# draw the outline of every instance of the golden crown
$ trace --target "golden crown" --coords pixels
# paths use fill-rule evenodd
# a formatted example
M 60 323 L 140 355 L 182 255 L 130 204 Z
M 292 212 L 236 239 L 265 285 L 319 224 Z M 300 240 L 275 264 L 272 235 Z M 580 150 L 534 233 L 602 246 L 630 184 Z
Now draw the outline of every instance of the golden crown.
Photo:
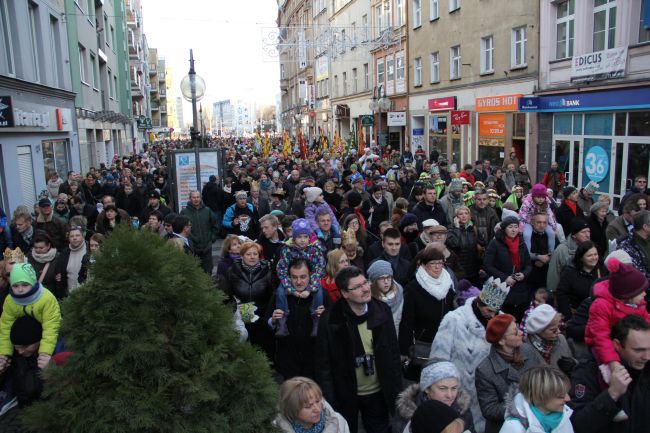
M 13 250 L 7 247 L 4 252 L 4 260 L 10 263 L 21 263 L 25 262 L 25 256 L 21 249 L 17 247 Z

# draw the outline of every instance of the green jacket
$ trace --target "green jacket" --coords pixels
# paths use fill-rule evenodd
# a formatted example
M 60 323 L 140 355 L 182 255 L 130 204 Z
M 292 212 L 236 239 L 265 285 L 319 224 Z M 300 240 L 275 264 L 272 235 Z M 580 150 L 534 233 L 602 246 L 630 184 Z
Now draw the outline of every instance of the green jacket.
M 186 208 L 181 211 L 181 215 L 188 217 L 192 224 L 190 236 L 189 237 L 191 246 L 195 253 L 199 254 L 203 253 L 212 247 L 212 243 L 217 239 L 218 233 L 218 228 L 216 224 L 216 220 L 211 210 L 202 203 L 198 209 L 188 204 Z

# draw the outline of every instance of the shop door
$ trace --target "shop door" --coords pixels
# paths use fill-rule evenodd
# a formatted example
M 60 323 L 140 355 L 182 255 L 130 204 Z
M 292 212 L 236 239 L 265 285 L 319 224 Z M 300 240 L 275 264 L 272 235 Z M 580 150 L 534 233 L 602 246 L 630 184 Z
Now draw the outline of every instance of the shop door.
M 617 162 L 616 167 L 620 169 L 620 173 L 616 173 L 615 183 L 615 198 L 614 203 L 616 207 L 620 199 L 628 189 L 632 187 L 635 177 L 641 175 L 650 176 L 650 140 L 635 138 L 630 141 L 617 143 L 617 158 L 620 158 L 620 162 Z
M 556 139 L 554 148 L 555 152 L 553 160 L 558 162 L 558 169 L 565 173 L 566 180 L 568 185 L 579 186 L 578 182 L 582 174 L 582 139 L 565 138 L 567 139 Z

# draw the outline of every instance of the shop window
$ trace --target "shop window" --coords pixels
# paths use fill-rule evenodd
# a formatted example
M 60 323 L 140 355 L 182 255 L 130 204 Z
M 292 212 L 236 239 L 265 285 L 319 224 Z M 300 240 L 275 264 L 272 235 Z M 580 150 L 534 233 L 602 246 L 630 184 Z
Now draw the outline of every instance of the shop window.
M 577 114 L 573 115 L 573 134 L 576 135 L 582 135 L 582 114 Z
M 566 140 L 556 140 L 555 145 L 555 154 L 554 159 L 558 164 L 558 169 L 563 172 L 567 173 L 570 169 L 570 141 Z
M 650 136 L 650 112 L 629 112 L 629 136 Z
M 442 152 L 447 152 L 447 115 L 431 115 L 429 119 L 430 124 L 429 127 L 429 141 L 430 149 L 435 147 Z
M 513 138 L 515 137 L 525 139 L 526 135 L 526 113 L 513 113 L 513 126 L 514 124 Z
M 595 113 L 591 114 L 585 114 L 585 135 L 612 135 L 612 128 L 613 118 L 612 113 Z
M 615 114 L 615 135 L 620 136 L 625 136 L 626 134 L 626 125 L 627 113 L 621 112 Z
M 558 134 L 569 135 L 572 133 L 572 115 L 568 114 L 556 114 L 554 117 L 554 134 Z
M 646 28 L 646 23 L 644 19 L 645 13 L 644 9 L 648 2 L 641 2 L 640 24 L 639 31 L 639 43 L 650 42 L 650 28 Z

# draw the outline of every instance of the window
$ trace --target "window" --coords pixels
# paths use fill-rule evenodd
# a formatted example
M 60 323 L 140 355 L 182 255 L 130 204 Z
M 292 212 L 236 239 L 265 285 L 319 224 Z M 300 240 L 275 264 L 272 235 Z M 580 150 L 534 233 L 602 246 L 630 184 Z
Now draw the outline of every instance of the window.
M 460 9 L 460 0 L 449 0 L 449 12 L 452 12 L 458 9 Z
M 343 91 L 343 95 L 346 96 L 347 94 L 347 72 L 343 72 L 342 77 Z
M 0 70 L 4 75 L 5 71 L 10 76 L 15 76 L 13 49 L 13 38 L 10 25 L 8 3 L 11 0 L 0 0 L 0 45 L 2 48 L 2 55 L 0 64 L 7 65 L 5 70 Z
M 286 78 L 285 75 L 285 66 L 284 64 L 280 64 L 281 79 L 285 79 Z
M 83 83 L 88 84 L 87 80 L 88 72 L 88 68 L 86 54 L 86 49 L 81 45 L 79 45 L 79 52 L 80 74 L 80 78 L 82 82 Z
M 114 99 L 114 92 L 113 79 L 110 68 L 107 69 L 109 88 L 109 97 L 110 99 Z
M 118 95 L 118 90 L 117 75 L 114 75 L 113 78 L 113 85 L 114 91 L 113 89 L 114 95 L 115 96 L 113 96 L 116 101 L 119 100 Z
M 351 49 L 353 49 L 355 48 L 357 43 L 356 41 L 357 35 L 356 22 L 352 22 L 349 36 L 351 41 Z
M 413 0 L 413 28 L 416 28 L 421 26 L 421 0 Z
M 481 53 L 480 66 L 481 74 L 491 73 L 494 72 L 494 67 L 493 63 L 494 55 L 494 49 L 493 36 L 489 36 L 481 38 Z
M 435 20 L 439 18 L 439 0 L 430 0 L 430 19 L 431 21 Z
M 383 6 L 384 5 L 380 4 L 374 8 L 375 18 L 375 32 L 374 36 L 375 38 L 379 38 L 384 28 L 384 24 L 383 19 L 384 18 L 383 11 Z
M 404 2 L 407 0 L 396 0 L 396 7 L 395 22 L 395 26 L 398 28 L 405 24 L 404 7 Z
M 353 76 L 353 93 L 355 93 L 355 95 L 358 91 L 358 72 L 357 68 L 353 68 L 352 72 Z
M 368 41 L 369 36 L 368 19 L 367 14 L 362 15 L 362 41 L 364 42 Z
M 105 13 L 104 16 L 104 25 L 103 29 L 105 41 L 106 46 L 110 47 L 110 44 L 111 42 L 109 38 L 110 35 L 109 35 L 108 17 Z
M 378 59 L 377 62 L 377 80 L 376 84 L 377 86 L 382 85 L 384 84 L 385 78 L 385 69 L 384 60 L 382 59 Z
M 414 85 L 417 86 L 421 86 L 422 84 L 422 61 L 420 57 L 416 58 L 415 57 L 414 72 Z
M 616 22 L 616 0 L 594 0 L 594 10 L 593 51 L 602 51 L 602 50 L 614 48 L 615 44 Z
M 644 19 L 645 12 L 644 11 L 645 5 L 647 5 L 647 2 L 642 2 L 641 5 L 640 21 L 639 34 L 639 43 L 648 42 L 650 41 L 650 28 L 645 28 Z
M 92 75 L 92 85 L 95 90 L 98 90 L 99 88 L 98 68 L 95 54 L 92 52 L 90 52 L 90 60 L 92 67 L 93 74 Z
M 395 78 L 395 62 L 394 58 L 391 54 L 390 56 L 386 58 L 386 74 L 387 78 L 388 86 L 392 88 L 390 90 L 392 93 L 393 82 Z
M 110 26 L 110 34 L 111 42 L 113 49 L 114 52 L 116 48 L 115 31 L 113 26 Z
M 342 31 L 341 29 L 341 39 L 340 52 L 341 54 L 345 53 L 346 49 L 347 40 L 346 39 L 346 32 L 344 28 Z
M 511 64 L 511 67 L 522 67 L 526 66 L 526 44 L 527 40 L 526 31 L 526 26 L 522 27 L 519 27 L 512 30 Z
M 90 21 L 91 25 L 95 26 L 95 0 L 87 0 L 87 13 L 88 13 L 87 17 L 88 21 Z
M 338 75 L 335 75 L 334 77 L 334 81 L 333 96 L 338 96 Z
M 46 179 L 51 174 L 55 172 L 59 174 L 60 177 L 67 175 L 69 169 L 68 162 L 67 140 L 55 140 L 49 141 L 42 141 L 42 152 Z
M 575 24 L 575 0 L 567 0 L 557 5 L 556 32 L 556 59 L 568 58 L 573 56 Z
M 381 29 L 384 30 L 391 27 L 392 23 L 391 6 L 391 0 L 384 0 L 383 5 L 383 19 L 384 27 Z
M 54 87 L 63 87 L 63 70 L 59 66 L 59 59 L 61 59 L 62 51 L 60 32 L 59 21 L 56 17 L 50 15 L 50 32 L 49 37 L 50 41 L 49 54 L 50 59 L 49 60 L 50 68 L 52 72 L 53 80 Z
M 430 54 L 430 83 L 438 83 L 440 80 L 439 52 L 435 52 Z
M 33 67 L 34 79 L 35 82 L 41 82 L 40 59 L 42 51 L 40 33 L 38 5 L 30 1 L 28 9 L 29 15 L 29 33 L 31 46 Z
M 366 63 L 364 65 L 364 90 L 368 90 L 369 88 L 369 65 L 370 64 Z
M 396 77 L 398 81 L 403 83 L 405 79 L 405 70 L 404 55 L 404 51 L 401 51 L 397 53 L 396 58 Z M 404 91 L 404 89 L 399 89 L 398 87 L 397 91 Z
M 461 57 L 460 46 L 455 46 L 450 49 L 450 78 L 452 80 L 461 78 Z

